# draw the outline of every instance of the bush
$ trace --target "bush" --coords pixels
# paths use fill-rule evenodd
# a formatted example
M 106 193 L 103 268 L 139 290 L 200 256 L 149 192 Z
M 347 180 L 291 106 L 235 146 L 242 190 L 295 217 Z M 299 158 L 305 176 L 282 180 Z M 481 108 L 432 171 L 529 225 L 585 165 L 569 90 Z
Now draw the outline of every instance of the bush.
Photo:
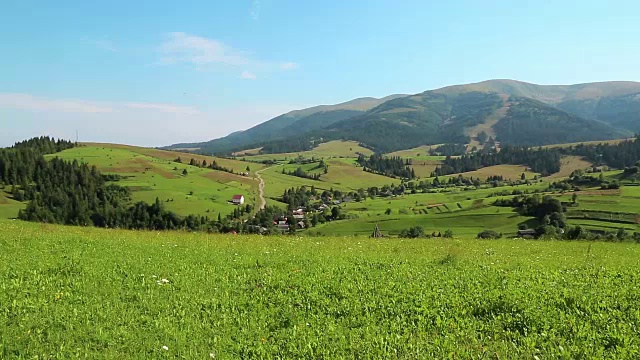
M 400 232 L 399 236 L 403 238 L 415 238 L 424 237 L 425 233 L 423 228 L 419 226 L 415 226 L 408 229 L 404 229 Z
M 453 231 L 449 229 L 447 229 L 444 233 L 443 237 L 448 238 L 453 238 Z
M 485 230 L 479 233 L 478 232 L 477 238 L 480 239 L 498 239 L 502 237 L 502 234 L 499 233 L 493 230 Z

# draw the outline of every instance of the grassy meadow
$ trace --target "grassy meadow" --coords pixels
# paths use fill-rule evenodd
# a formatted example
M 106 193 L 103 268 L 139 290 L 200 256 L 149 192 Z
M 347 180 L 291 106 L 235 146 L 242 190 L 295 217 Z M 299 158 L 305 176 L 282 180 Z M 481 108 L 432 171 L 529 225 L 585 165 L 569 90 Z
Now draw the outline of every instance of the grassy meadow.
M 470 238 L 407 240 L 358 237 L 265 237 L 163 232 L 141 232 L 68 227 L 0 220 L 0 248 L 0 358 L 125 358 L 138 359 L 161 358 L 271 358 L 494 358 L 498 359 L 597 358 L 635 359 L 640 355 L 640 298 L 636 295 L 640 276 L 640 245 L 629 243 L 552 242 L 519 240 L 477 240 Z
M 314 157 L 319 158 L 357 158 L 360 154 L 369 155 L 374 154 L 372 150 L 360 146 L 357 142 L 351 141 L 334 140 L 321 144 L 309 151 L 298 152 L 294 153 L 264 154 L 252 155 L 256 153 L 255 149 L 238 152 L 238 159 L 244 159 L 248 161 L 254 161 L 259 162 L 267 160 L 282 162 L 297 158 L 299 156 L 306 158 L 310 158 Z
M 12 199 L 10 193 L 7 193 L 11 190 L 8 186 L 3 189 L 0 189 L 0 219 L 4 219 L 13 218 L 17 217 L 19 211 L 25 208 L 27 204 L 20 202 L 16 201 Z
M 183 164 L 172 161 L 176 158 L 176 153 L 149 149 L 115 145 L 111 146 L 98 144 L 76 147 L 50 156 L 72 161 L 75 160 L 94 165 L 103 173 L 120 175 L 126 178 L 116 182 L 120 185 L 129 187 L 132 191 L 133 200 L 153 203 L 157 197 L 164 203 L 166 208 L 181 215 L 193 214 L 215 216 L 219 213 L 225 215 L 233 211 L 234 206 L 228 203 L 234 194 L 244 194 L 248 204 L 254 204 L 257 193 L 257 183 L 254 179 L 224 172 L 201 168 L 187 165 L 191 156 L 182 154 Z M 236 164 L 237 171 L 245 171 L 247 163 L 243 167 Z M 218 163 L 223 166 L 237 163 L 230 159 L 228 163 Z M 183 170 L 187 170 L 188 175 L 183 175 Z

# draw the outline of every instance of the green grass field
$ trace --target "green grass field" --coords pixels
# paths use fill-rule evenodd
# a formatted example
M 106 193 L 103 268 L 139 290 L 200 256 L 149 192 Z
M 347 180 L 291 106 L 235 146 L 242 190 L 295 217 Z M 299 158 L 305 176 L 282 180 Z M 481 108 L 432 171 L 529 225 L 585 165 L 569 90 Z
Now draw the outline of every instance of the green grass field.
M 257 161 L 272 160 L 282 162 L 297 158 L 299 156 L 307 158 L 337 158 L 341 157 L 346 158 L 357 158 L 359 154 L 371 155 L 374 151 L 360 146 L 357 142 L 336 140 L 320 144 L 312 150 L 308 151 L 293 153 L 268 154 L 252 155 L 248 154 L 239 156 L 238 159 L 245 159 L 248 161 Z
M 330 159 L 325 162 L 329 165 L 328 173 L 324 174 L 322 170 L 316 169 L 317 163 L 301 165 L 293 164 L 275 165 L 262 172 L 261 175 L 265 181 L 265 195 L 271 198 L 277 198 L 281 197 L 284 191 L 294 187 L 306 186 L 310 187 L 314 185 L 317 189 L 328 190 L 332 188 L 344 191 L 352 191 L 373 186 L 381 187 L 385 185 L 399 184 L 400 180 L 363 171 L 362 167 L 356 167 L 353 159 L 347 158 L 341 158 L 339 159 Z M 321 174 L 320 180 L 315 180 L 282 174 L 283 167 L 287 171 L 294 171 L 298 166 L 307 172 Z
M 27 204 L 16 201 L 11 198 L 10 194 L 5 191 L 10 191 L 10 188 L 0 189 L 0 219 L 4 219 L 13 218 L 17 217 L 19 211 L 25 208 Z
M 163 201 L 167 209 L 182 215 L 196 214 L 214 217 L 219 213 L 225 215 L 233 211 L 234 206 L 228 203 L 234 194 L 244 194 L 248 204 L 254 204 L 257 193 L 257 180 L 220 171 L 215 171 L 173 162 L 175 154 L 160 156 L 157 150 L 122 146 L 88 145 L 74 148 L 52 155 L 67 160 L 76 160 L 94 165 L 102 172 L 109 174 L 118 174 L 127 178 L 118 182 L 119 185 L 129 187 L 132 191 L 133 200 L 153 203 L 157 197 Z M 243 170 L 248 163 L 243 163 L 244 167 L 235 165 Z M 185 177 L 182 173 L 185 168 L 188 173 Z M 185 155 L 183 159 L 191 159 Z M 143 153 L 157 156 L 152 157 Z
M 323 224 L 306 231 L 311 234 L 334 235 L 370 235 L 376 223 L 386 235 L 397 235 L 401 230 L 414 226 L 422 226 L 429 235 L 432 231 L 444 233 L 448 228 L 458 235 L 474 236 L 479 232 L 486 229 L 491 229 L 508 234 L 513 234 L 517 231 L 519 222 L 527 222 L 528 218 L 520 216 L 510 208 L 502 208 L 490 206 L 497 198 L 512 198 L 512 195 L 495 195 L 500 192 L 517 190 L 526 191 L 533 191 L 546 188 L 547 183 L 535 183 L 531 185 L 521 185 L 495 188 L 487 187 L 475 190 L 465 190 L 456 188 L 430 193 L 407 194 L 402 196 L 369 198 L 360 202 L 343 203 L 339 207 L 350 219 Z M 391 214 L 386 214 L 387 209 L 391 209 Z
M 466 238 L 409 240 L 342 237 L 302 238 L 293 236 L 259 237 L 163 232 L 142 232 L 66 227 L 1 220 L 0 248 L 0 358 L 86 358 L 101 359 L 202 358 L 210 359 L 357 358 L 561 359 L 592 358 L 635 359 L 640 355 L 640 299 L 636 292 L 640 277 L 640 245 L 627 243 L 548 242 L 504 239 L 493 241 Z

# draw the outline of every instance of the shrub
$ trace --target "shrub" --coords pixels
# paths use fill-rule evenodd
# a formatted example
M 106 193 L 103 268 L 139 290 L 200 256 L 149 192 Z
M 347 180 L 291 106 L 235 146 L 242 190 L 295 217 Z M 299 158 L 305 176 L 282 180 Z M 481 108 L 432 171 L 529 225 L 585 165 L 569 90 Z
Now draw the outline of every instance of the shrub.
M 478 232 L 477 238 L 480 239 L 498 239 L 502 237 L 502 234 L 499 233 L 493 230 L 485 230 L 479 233 Z
M 399 236 L 403 238 L 415 238 L 424 237 L 425 233 L 423 228 L 419 226 L 413 226 L 412 228 L 406 229 L 401 230 Z
M 444 233 L 443 237 L 448 238 L 453 238 L 453 231 L 449 229 L 447 229 Z

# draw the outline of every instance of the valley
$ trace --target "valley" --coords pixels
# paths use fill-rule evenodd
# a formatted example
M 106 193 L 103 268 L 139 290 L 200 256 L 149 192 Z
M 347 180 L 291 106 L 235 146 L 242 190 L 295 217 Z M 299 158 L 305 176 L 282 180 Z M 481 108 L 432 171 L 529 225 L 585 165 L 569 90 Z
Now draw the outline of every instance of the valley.
M 423 147 L 387 154 L 389 158 L 404 156 L 409 168 L 415 170 L 416 178 L 411 180 L 390 177 L 366 171 L 358 164 L 358 155 L 371 156 L 372 151 L 350 141 L 329 141 L 311 150 L 297 153 L 243 155 L 224 158 L 121 145 L 88 143 L 48 156 L 89 164 L 105 174 L 119 176 L 113 183 L 131 189 L 132 200 L 153 203 L 158 199 L 166 209 L 182 216 L 195 215 L 211 218 L 232 216 L 238 207 L 230 202 L 234 195 L 242 194 L 255 213 L 269 205 L 287 211 L 292 205 L 283 200 L 283 194 L 292 189 L 313 189 L 319 193 L 341 193 L 335 200 L 325 202 L 329 209 L 338 208 L 342 218 L 316 224 L 314 219 L 307 228 L 300 228 L 296 233 L 308 235 L 349 235 L 368 236 L 376 225 L 388 236 L 398 236 L 402 230 L 416 226 L 423 228 L 426 234 L 441 234 L 448 230 L 459 236 L 472 236 L 488 228 L 513 237 L 519 228 L 536 226 L 533 218 L 520 214 L 512 208 L 492 206 L 496 200 L 512 199 L 516 194 L 535 194 L 548 195 L 570 205 L 574 192 L 578 199 L 576 206 L 566 209 L 567 226 L 579 226 L 596 231 L 616 231 L 621 228 L 631 233 L 640 231 L 640 209 L 633 204 L 640 203 L 640 195 L 630 183 L 623 183 L 619 191 L 600 192 L 596 186 L 572 192 L 553 188 L 555 183 L 565 181 L 574 173 L 592 169 L 594 165 L 580 156 L 564 155 L 560 161 L 560 170 L 546 177 L 524 165 L 500 165 L 486 166 L 477 170 L 433 178 L 433 171 L 446 157 L 427 154 L 433 147 Z M 0 201 L 0 214 L 5 218 L 13 218 L 26 204 L 13 199 L 6 185 Z M 605 181 L 619 181 L 623 170 L 614 170 L 603 173 Z M 445 185 L 457 179 L 476 179 L 476 185 Z M 215 163 L 228 171 L 217 170 L 204 165 Z M 315 213 L 310 209 L 305 218 L 312 221 Z M 291 175 L 297 171 L 317 179 Z M 252 216 L 246 213 L 241 219 Z M 321 203 L 316 196 L 315 204 Z M 433 186 L 437 181 L 443 185 Z

